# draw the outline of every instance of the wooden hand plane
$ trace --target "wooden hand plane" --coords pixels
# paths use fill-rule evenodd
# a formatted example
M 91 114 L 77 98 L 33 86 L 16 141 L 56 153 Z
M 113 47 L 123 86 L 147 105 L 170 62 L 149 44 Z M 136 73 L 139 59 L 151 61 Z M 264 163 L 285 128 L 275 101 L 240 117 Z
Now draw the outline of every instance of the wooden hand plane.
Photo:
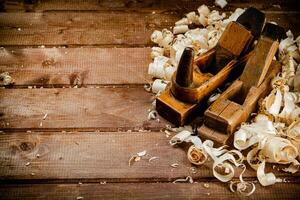
M 222 93 L 220 97 L 204 112 L 204 124 L 199 130 L 200 136 L 206 139 L 212 139 L 221 144 L 225 144 L 230 142 L 229 137 L 237 128 L 242 122 L 247 121 L 251 113 L 255 111 L 258 100 L 266 95 L 271 90 L 270 81 L 280 70 L 281 66 L 277 61 L 273 60 L 278 48 L 280 40 L 284 33 L 284 29 L 282 27 L 269 23 L 267 23 L 264 28 L 263 32 L 258 41 L 252 54 L 248 60 L 242 74 L 238 80 L 234 81 L 232 85 Z
M 196 115 L 200 115 L 200 111 L 204 110 L 206 104 L 202 102 L 215 90 L 227 80 L 232 71 L 240 65 L 246 62 L 247 58 L 246 54 L 254 41 L 260 34 L 265 22 L 265 14 L 254 8 L 248 8 L 237 20 L 236 22 L 230 22 L 227 26 L 217 44 L 216 47 L 210 50 L 198 58 L 194 60 L 194 51 L 190 48 L 186 48 L 181 57 L 177 70 L 174 74 L 170 85 L 156 98 L 156 109 L 160 115 L 176 125 L 182 126 L 192 120 Z

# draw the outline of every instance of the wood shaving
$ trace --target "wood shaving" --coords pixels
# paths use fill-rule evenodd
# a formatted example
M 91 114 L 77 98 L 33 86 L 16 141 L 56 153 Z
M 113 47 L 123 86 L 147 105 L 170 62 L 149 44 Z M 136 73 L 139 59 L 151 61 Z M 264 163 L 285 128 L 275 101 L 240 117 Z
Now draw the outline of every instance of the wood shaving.
M 14 81 L 10 75 L 9 76 L 9 72 L 4 72 L 0 74 L 0 85 L 2 85 L 6 86 L 10 85 L 14 83 Z
M 251 148 L 251 149 L 247 155 L 247 161 L 252 168 L 257 171 L 257 177 L 261 185 L 266 186 L 274 184 L 277 182 L 282 182 L 282 180 L 277 178 L 273 172 L 265 172 L 265 167 L 266 163 L 289 164 L 290 166 L 282 170 L 284 171 L 294 173 L 299 170 L 299 154 L 300 144 L 297 143 L 300 139 L 300 125 L 299 127 L 300 107 L 298 106 L 299 98 L 299 94 L 289 89 L 294 78 L 296 62 L 295 58 L 297 57 L 299 49 L 292 46 L 295 44 L 291 31 L 286 32 L 287 38 L 281 41 L 279 48 L 279 60 L 283 63 L 282 72 L 272 80 L 272 85 L 273 89 L 267 97 L 260 103 L 259 113 L 254 119 L 252 123 L 246 123 L 241 126 L 239 130 L 234 133 L 234 147 L 240 150 Z
M 183 178 L 181 179 L 177 179 L 172 182 L 174 183 L 185 182 L 186 184 L 186 182 L 190 183 L 194 183 L 193 178 L 191 176 L 187 176 L 184 180 Z
M 170 81 L 166 81 L 161 79 L 156 79 L 152 84 L 152 92 L 156 94 L 157 94 L 163 91 L 163 89 L 164 91 L 166 87 L 169 82 Z
M 222 9 L 227 5 L 227 1 L 225 0 L 215 0 L 215 5 L 216 5 L 222 8 Z
M 175 26 L 173 29 L 173 33 L 176 34 L 185 33 L 189 30 L 188 25 L 177 25 L 179 26 Z
M 209 188 L 209 184 L 208 183 L 204 183 L 203 186 L 205 188 Z
M 178 163 L 174 163 L 170 165 L 171 167 L 176 168 L 180 165 Z
M 153 120 L 157 119 L 158 115 L 157 111 L 153 110 L 149 112 L 148 115 L 148 120 Z
M 139 152 L 132 156 L 130 158 L 128 162 L 128 166 L 133 166 L 131 165 L 135 162 L 137 162 L 141 160 L 141 157 L 145 156 L 147 153 L 147 151 L 146 150 Z
M 140 157 L 145 156 L 147 152 L 146 150 L 139 152 L 136 154 Z
M 148 161 L 149 162 L 151 162 L 160 158 L 153 156 L 155 157 L 151 157 Z
M 47 118 L 48 114 L 47 112 L 43 117 L 42 119 L 45 120 Z
M 196 174 L 197 172 L 197 168 L 195 167 L 191 167 L 190 169 L 193 174 Z
M 169 138 L 171 135 L 171 133 L 167 130 L 164 131 L 167 138 Z

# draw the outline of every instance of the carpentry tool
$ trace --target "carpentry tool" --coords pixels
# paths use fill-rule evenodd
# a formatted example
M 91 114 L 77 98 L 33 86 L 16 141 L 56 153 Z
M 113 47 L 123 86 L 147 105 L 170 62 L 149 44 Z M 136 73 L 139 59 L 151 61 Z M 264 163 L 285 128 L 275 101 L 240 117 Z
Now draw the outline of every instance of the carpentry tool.
M 282 27 L 269 23 L 267 23 L 260 37 L 252 55 L 250 57 L 244 69 L 242 74 L 238 80 L 234 81 L 232 85 L 222 93 L 220 97 L 204 112 L 204 124 L 199 130 L 201 137 L 212 139 L 221 144 L 230 143 L 229 137 L 237 128 L 240 124 L 248 119 L 250 115 L 256 108 L 258 100 L 266 95 L 271 90 L 270 81 L 280 70 L 281 66 L 279 62 L 275 61 L 272 61 L 278 49 L 280 40 L 284 34 L 284 30 Z
M 198 58 L 194 61 L 194 54 L 192 48 L 186 48 L 183 53 L 176 72 L 172 78 L 171 84 L 156 98 L 156 108 L 159 114 L 174 124 L 182 126 L 193 119 L 196 115 L 200 115 L 199 111 L 201 111 L 207 105 L 202 103 L 209 95 L 227 80 L 233 69 L 246 62 L 247 56 L 242 59 L 240 58 L 247 53 L 253 42 L 260 34 L 265 22 L 265 14 L 254 8 L 248 8 L 237 20 L 236 22 L 230 22 L 227 26 L 217 44 L 216 47 L 210 50 Z

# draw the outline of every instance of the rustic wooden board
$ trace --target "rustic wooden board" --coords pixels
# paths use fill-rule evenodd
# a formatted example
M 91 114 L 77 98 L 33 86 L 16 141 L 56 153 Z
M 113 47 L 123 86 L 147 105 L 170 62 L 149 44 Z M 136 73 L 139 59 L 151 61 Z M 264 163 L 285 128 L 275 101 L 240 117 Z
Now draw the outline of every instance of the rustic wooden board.
M 200 177 L 211 177 L 212 174 L 208 166 L 203 166 L 196 175 L 193 175 L 189 169 L 191 166 L 186 157 L 185 151 L 180 148 L 172 148 L 168 142 L 169 138 L 166 138 L 165 133 L 159 132 L 141 133 L 119 132 L 100 132 L 88 133 L 82 132 L 64 133 L 60 132 L 24 133 L 8 133 L 0 136 L 0 156 L 1 163 L 0 180 L 35 179 L 70 179 L 77 180 L 93 179 L 91 181 L 107 181 L 111 180 L 116 181 L 148 181 L 170 181 L 179 177 L 185 177 L 189 175 Z M 129 158 L 136 153 L 146 150 L 150 156 L 135 163 L 130 167 L 128 164 Z M 148 159 L 153 156 L 156 156 L 160 158 L 149 163 Z M 180 163 L 179 168 L 172 168 L 170 165 L 174 163 Z M 31 162 L 30 166 L 25 166 L 27 162 Z M 40 154 L 40 158 L 36 158 L 36 154 Z M 30 173 L 35 173 L 34 177 Z
M 62 10 L 105 10 L 112 9 L 116 10 L 133 9 L 171 9 L 175 10 L 182 9 L 189 10 L 194 9 L 203 4 L 214 6 L 214 1 L 204 0 L 195 0 L 191 1 L 181 0 L 145 0 L 141 1 L 123 0 L 81 0 L 62 0 L 58 1 L 54 0 L 49 0 L 37 1 L 37 3 L 31 6 L 27 6 L 19 0 L 7 0 L 3 5 L 3 9 L 7 11 L 22 11 L 26 10 L 35 11 Z M 241 0 L 230 0 L 228 5 L 223 10 L 233 10 L 239 7 L 245 7 L 254 6 L 259 9 L 270 10 L 296 10 L 299 8 L 297 0 L 282 1 L 278 0 L 263 1 L 259 0 L 253 0 L 249 1 Z M 216 9 L 220 9 L 218 6 Z
M 156 13 L 148 12 L 137 12 L 112 11 L 108 12 L 56 12 L 34 13 L 0 13 L 0 45 L 51 45 L 83 45 L 138 46 L 151 45 L 150 36 L 154 29 L 160 30 L 164 28 L 168 28 L 173 25 L 181 17 L 179 13 L 175 12 L 165 12 L 161 11 Z M 295 12 L 285 13 L 282 12 L 278 13 L 271 13 L 267 14 L 268 20 L 276 22 L 286 28 L 290 28 L 297 36 L 300 32 L 300 28 L 299 24 L 300 12 Z
M 15 81 L 14 85 L 34 85 L 48 87 L 52 87 L 56 85 L 76 85 L 80 86 L 100 84 L 143 84 L 148 82 L 152 79 L 147 75 L 148 65 L 151 61 L 150 54 L 150 48 L 27 48 L 23 49 L 13 48 L 0 49 L 0 72 L 9 72 Z
M 58 200 L 63 199 L 74 199 L 82 197 L 85 199 L 141 199 L 145 200 L 150 199 L 199 199 L 203 198 L 208 199 L 242 199 L 242 197 L 229 191 L 227 184 L 210 182 L 209 185 L 209 189 L 204 187 L 205 182 L 200 182 L 192 184 L 182 183 L 178 184 L 166 183 L 120 183 L 94 184 L 84 184 L 80 185 L 76 184 L 63 184 L 27 185 L 1 185 L 0 190 L 1 194 L 0 199 L 10 200 L 19 199 L 54 199 Z M 300 196 L 299 183 L 291 183 L 287 184 L 281 183 L 273 186 L 265 187 L 256 184 L 257 189 L 253 195 L 246 199 L 296 199 Z
M 0 129 L 65 129 L 81 128 L 85 130 L 116 130 L 120 128 L 124 130 L 131 129 L 151 129 L 158 130 L 165 126 L 165 121 L 148 120 L 148 110 L 151 106 L 152 98 L 151 94 L 146 92 L 143 87 L 138 87 L 126 88 L 128 87 L 114 88 L 75 88 L 71 89 L 67 88 L 53 89 L 0 89 Z M 44 114 L 48 114 L 47 118 L 43 120 Z
M 145 13 L 135 12 L 114 12 L 79 12 L 60 12 L 38 13 L 0 13 L 0 45 L 75 45 L 77 44 L 88 45 L 144 45 L 150 43 L 150 35 L 154 29 L 160 29 L 168 27 L 172 24 L 179 18 L 175 13 L 165 14 L 153 14 L 150 12 Z
M 188 160 L 186 154 L 189 145 L 176 148 L 169 145 L 169 140 L 163 132 L 56 132 L 13 132 L 0 135 L 0 162 L 1 164 L 0 177 L 1 182 L 11 182 L 19 180 L 42 182 L 59 182 L 63 181 L 70 182 L 86 181 L 91 182 L 107 181 L 120 182 L 128 182 L 143 181 L 147 182 L 160 181 L 172 181 L 178 178 L 190 175 L 196 180 L 214 180 L 211 169 L 212 163 L 208 162 L 203 165 L 198 167 L 195 174 L 191 169 L 192 165 Z M 146 150 L 148 155 L 144 157 L 141 161 L 133 163 L 131 167 L 128 164 L 129 158 L 136 153 Z M 249 167 L 243 177 L 256 177 L 256 172 Z M 289 174 L 280 172 L 271 169 L 272 165 L 268 165 L 267 171 L 273 171 L 276 175 L 283 176 L 288 176 Z M 159 159 L 149 162 L 149 158 L 155 156 Z M 176 168 L 169 166 L 175 163 L 180 165 Z M 299 177 L 300 173 L 295 173 L 294 178 Z M 39 153 L 39 157 L 35 156 Z M 28 166 L 25 165 L 30 162 Z

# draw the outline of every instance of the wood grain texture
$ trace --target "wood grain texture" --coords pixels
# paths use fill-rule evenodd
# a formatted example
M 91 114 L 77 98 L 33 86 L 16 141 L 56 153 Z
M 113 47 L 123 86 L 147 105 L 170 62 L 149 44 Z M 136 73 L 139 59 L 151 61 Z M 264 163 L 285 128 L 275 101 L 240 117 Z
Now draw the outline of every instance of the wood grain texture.
M 179 177 L 185 177 L 188 175 L 201 178 L 212 176 L 211 170 L 207 165 L 200 168 L 197 174 L 193 174 L 190 170 L 191 165 L 187 159 L 185 151 L 180 148 L 174 148 L 169 145 L 169 138 L 166 138 L 165 133 L 160 132 L 140 133 L 121 132 L 119 133 L 85 133 L 81 132 L 65 133 L 58 132 L 44 133 L 11 133 L 4 135 L 0 135 L 1 163 L 0 178 L 3 182 L 8 179 L 12 180 L 23 179 L 52 179 L 56 180 L 61 179 L 72 179 L 76 181 L 83 180 L 96 182 L 103 181 L 155 181 L 171 181 Z M 147 149 L 148 156 L 128 167 L 129 158 L 136 153 Z M 159 158 L 149 163 L 148 159 L 153 156 L 157 156 Z M 170 165 L 174 163 L 179 163 L 179 168 L 172 168 Z M 25 166 L 27 162 L 32 163 L 28 166 Z M 35 154 L 41 154 L 38 159 Z M 31 173 L 35 174 L 33 177 Z
M 151 61 L 150 54 L 151 48 L 27 48 L 23 49 L 13 48 L 0 49 L 0 72 L 8 72 L 14 79 L 14 85 L 32 85 L 48 87 L 52 87 L 58 85 L 76 85 L 80 86 L 102 84 L 144 84 L 152 79 L 147 74 L 148 65 Z
M 150 34 L 156 29 L 161 29 L 172 26 L 179 17 L 175 12 L 167 14 L 153 14 L 150 12 L 120 12 L 116 11 L 114 12 L 60 12 L 38 13 L 0 13 L 0 44 L 3 45 L 86 45 L 143 45 L 150 44 Z
M 191 1 L 181 0 L 142 0 L 144 1 L 127 0 L 62 0 L 58 1 L 54 0 L 47 0 L 39 1 L 31 6 L 27 4 L 23 4 L 21 0 L 6 0 L 3 4 L 3 10 L 8 11 L 38 11 L 61 10 L 111 10 L 146 9 L 180 9 L 189 10 L 194 9 L 203 4 L 214 6 L 214 1 L 206 0 L 195 0 Z M 231 0 L 224 10 L 233 10 L 239 7 L 245 7 L 254 6 L 259 9 L 268 10 L 296 10 L 299 8 L 297 0 L 291 0 L 287 1 L 283 0 L 272 0 L 268 1 L 252 0 Z M 216 9 L 220 9 L 218 6 Z
M 93 130 L 97 129 L 101 130 L 134 129 L 153 129 L 158 130 L 162 127 L 165 127 L 165 121 L 148 120 L 148 110 L 151 106 L 152 99 L 151 94 L 147 93 L 142 87 L 134 87 L 132 88 L 123 87 L 119 88 L 75 88 L 71 89 L 67 88 L 55 89 L 0 89 L 0 129 L 66 129 L 81 128 L 85 130 Z M 46 113 L 49 114 L 44 121 L 43 118 Z
M 66 200 L 71 199 L 73 200 L 80 197 L 84 199 L 130 199 L 134 200 L 141 199 L 145 200 L 149 199 L 199 199 L 203 198 L 208 199 L 245 199 L 235 193 L 230 192 L 226 183 L 221 183 L 209 182 L 209 188 L 204 187 L 205 182 L 200 182 L 192 184 L 183 183 L 179 184 L 165 183 L 138 183 L 140 184 L 132 183 L 108 183 L 104 185 L 98 184 L 84 184 L 80 185 L 76 184 L 56 184 L 34 185 L 1 185 L 0 190 L 1 195 L 0 199 L 10 200 L 21 199 L 25 200 L 30 199 L 54 199 L 58 200 L 62 199 Z M 257 188 L 254 194 L 246 199 L 287 199 L 298 199 L 300 192 L 299 188 L 300 184 L 298 183 L 291 183 L 287 184 L 283 183 L 278 183 L 273 186 L 263 187 L 257 184 L 256 185 Z
M 108 11 L 106 12 L 56 12 L 34 13 L 0 13 L 0 45 L 4 46 L 11 45 L 15 45 L 19 46 L 26 45 L 32 46 L 41 45 L 89 45 L 132 46 L 147 46 L 151 44 L 150 37 L 151 33 L 156 29 L 160 30 L 174 25 L 175 22 L 182 17 L 178 12 L 169 12 L 159 11 L 155 13 L 149 12 L 142 12 Z M 296 13 L 271 13 L 266 16 L 268 20 L 275 21 L 280 25 L 287 29 L 291 29 L 296 36 L 300 33 L 299 19 L 300 15 L 297 11 Z
M 171 181 L 188 176 L 192 176 L 196 180 L 217 180 L 213 177 L 212 170 L 212 162 L 206 162 L 204 165 L 196 167 L 196 174 L 191 169 L 192 165 L 188 160 L 186 154 L 189 145 L 184 145 L 177 148 L 171 146 L 164 132 L 55 132 L 33 132 L 29 133 L 21 132 L 12 132 L 0 135 L 0 178 L 1 182 L 14 182 L 61 183 L 62 181 L 76 183 L 79 181 L 96 182 L 104 181 L 117 182 L 140 182 Z M 146 149 L 147 155 L 143 157 L 140 161 L 135 162 L 129 167 L 128 162 L 131 156 Z M 266 171 L 272 171 L 279 176 L 287 176 L 290 174 L 279 172 L 271 168 L 273 165 L 267 165 Z M 249 167 L 243 177 L 256 177 L 256 172 Z M 298 172 L 290 178 L 296 180 L 300 175 L 300 172 Z M 180 164 L 176 169 L 170 166 L 175 163 Z M 155 156 L 159 158 L 149 162 L 149 158 Z M 241 170 L 236 169 L 236 178 Z M 28 166 L 25 165 L 30 162 Z

